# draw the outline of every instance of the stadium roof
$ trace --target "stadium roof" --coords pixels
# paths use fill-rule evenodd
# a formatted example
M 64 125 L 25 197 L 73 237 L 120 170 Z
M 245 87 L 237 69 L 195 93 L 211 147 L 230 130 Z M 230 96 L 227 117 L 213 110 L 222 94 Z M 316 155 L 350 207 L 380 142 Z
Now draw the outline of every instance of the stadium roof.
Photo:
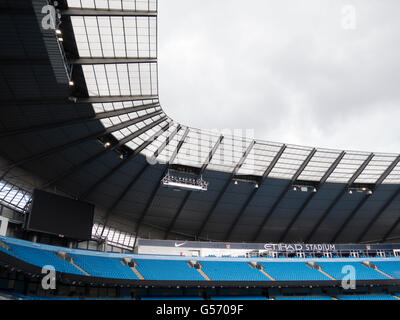
M 399 234 L 400 155 L 323 149 L 264 141 L 188 127 L 169 118 L 160 106 L 158 94 L 157 59 L 157 2 L 133 0 L 78 0 L 58 1 L 61 35 L 42 27 L 44 0 L 6 1 L 1 2 L 2 48 L 0 55 L 1 121 L 0 137 L 1 155 L 9 161 L 2 169 L 2 179 L 7 181 L 15 167 L 21 167 L 45 180 L 39 187 L 62 190 L 73 196 L 90 201 L 106 210 L 106 224 L 114 220 L 127 221 L 127 231 L 146 236 L 150 230 L 161 231 L 165 238 L 185 238 L 244 241 L 327 242 L 394 241 Z M 177 192 L 159 185 L 168 167 L 198 175 L 210 182 L 208 191 L 201 193 L 186 191 Z

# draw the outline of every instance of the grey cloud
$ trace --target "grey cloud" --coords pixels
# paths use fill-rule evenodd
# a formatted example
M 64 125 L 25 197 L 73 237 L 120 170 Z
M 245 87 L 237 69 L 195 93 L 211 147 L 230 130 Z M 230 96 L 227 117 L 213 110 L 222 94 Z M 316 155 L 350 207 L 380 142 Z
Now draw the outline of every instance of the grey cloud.
M 399 3 L 395 1 L 378 1 L 374 0 L 356 1 L 311 1 L 303 2 L 292 0 L 277 1 L 253 0 L 249 1 L 223 0 L 214 1 L 159 0 L 159 75 L 161 104 L 171 117 L 185 124 L 200 128 L 254 128 L 256 137 L 260 139 L 312 146 L 386 152 L 400 152 L 399 122 L 400 114 L 400 92 L 397 87 L 400 82 L 400 46 L 397 41 L 400 37 Z M 341 26 L 343 4 L 356 7 L 357 23 L 355 30 L 345 30 Z

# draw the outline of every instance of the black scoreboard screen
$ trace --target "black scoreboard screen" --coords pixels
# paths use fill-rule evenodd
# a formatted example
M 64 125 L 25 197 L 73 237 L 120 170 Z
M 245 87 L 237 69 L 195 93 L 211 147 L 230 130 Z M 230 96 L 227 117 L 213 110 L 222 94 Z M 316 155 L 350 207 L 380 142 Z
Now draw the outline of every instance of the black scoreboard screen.
M 94 213 L 94 205 L 89 203 L 69 198 L 40 190 L 35 189 L 33 193 L 31 211 L 28 219 L 27 228 L 29 230 L 52 234 L 78 240 L 89 240 L 91 237 Z

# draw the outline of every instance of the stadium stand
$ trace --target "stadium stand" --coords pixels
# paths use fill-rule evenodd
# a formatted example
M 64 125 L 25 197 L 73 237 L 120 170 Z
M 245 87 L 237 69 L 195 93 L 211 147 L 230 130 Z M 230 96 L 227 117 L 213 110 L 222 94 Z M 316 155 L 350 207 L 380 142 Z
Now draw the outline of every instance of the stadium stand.
M 263 296 L 213 296 L 212 295 L 211 300 L 267 300 L 267 298 Z
M 321 262 L 317 263 L 322 267 L 322 269 L 326 272 L 332 276 L 336 279 L 342 279 L 344 275 L 344 271 L 342 274 L 343 267 L 350 266 L 354 268 L 357 281 L 358 280 L 362 280 L 383 279 L 391 279 L 375 270 L 371 268 L 366 267 L 360 262 L 348 262 Z
M 140 280 L 136 273 L 127 265 L 123 264 L 122 259 L 126 257 L 135 261 L 137 271 L 147 280 L 208 281 L 195 267 L 189 265 L 189 258 L 184 257 L 139 255 L 127 254 L 114 254 L 56 247 L 28 242 L 23 240 L 0 237 L 0 241 L 9 248 L 0 247 L 1 251 L 21 260 L 40 267 L 51 264 L 59 272 L 87 276 L 106 278 Z M 276 259 L 254 258 L 250 260 L 232 261 L 233 258 L 218 258 L 212 257 L 198 259 L 202 271 L 211 281 L 271 281 L 267 274 L 277 281 L 322 281 L 333 280 L 326 275 L 327 274 L 336 279 L 342 279 L 345 274 L 341 272 L 345 266 L 354 267 L 357 280 L 386 280 L 391 278 L 382 273 L 361 263 L 369 259 L 345 258 L 346 261 L 334 259 L 305 259 L 301 261 L 297 258 L 286 258 L 286 262 L 280 258 Z M 395 258 L 370 259 L 382 271 L 398 279 L 400 271 L 400 259 Z M 310 267 L 305 261 L 315 260 L 326 274 Z M 63 259 L 56 254 L 61 251 L 66 253 L 74 260 L 68 261 Z M 262 266 L 264 273 L 260 270 L 251 266 L 249 261 L 256 261 Z
M 203 266 L 203 270 L 212 280 L 223 281 L 269 281 L 270 279 L 258 270 L 253 268 L 246 262 L 230 262 L 228 261 L 223 263 L 216 261 L 205 261 L 200 261 Z
M 400 278 L 400 271 L 399 264 L 394 261 L 378 261 L 373 263 L 378 267 L 378 269 L 393 277 L 394 278 Z
M 7 250 L 0 247 L 0 250 L 17 258 L 26 262 L 42 267 L 49 265 L 53 266 L 57 271 L 72 274 L 85 275 L 85 274 L 68 262 L 59 258 L 56 254 L 56 251 L 52 251 L 39 248 L 35 248 L 27 246 L 8 243 L 9 249 Z
M 109 278 L 130 279 L 134 279 L 139 280 L 136 274 L 131 270 L 129 266 L 122 264 L 122 260 L 118 258 L 107 257 L 103 257 L 90 255 L 74 254 L 70 254 L 76 264 L 78 265 L 92 276 Z
M 298 281 L 305 280 L 303 281 L 322 280 L 330 280 L 328 277 L 317 270 L 313 269 L 308 266 L 303 262 L 261 262 L 265 269 L 263 269 L 275 279 L 282 281 Z
M 334 298 L 327 296 L 277 296 L 272 299 L 279 300 L 335 300 Z
M 399 300 L 399 299 L 391 295 L 387 295 L 381 294 L 383 295 L 341 295 L 336 297 L 340 300 Z
M 139 272 L 143 275 L 146 280 L 182 280 L 203 281 L 205 280 L 197 270 L 193 268 L 188 265 L 188 260 L 184 261 L 162 260 L 148 259 L 134 259 L 138 264 L 137 268 Z

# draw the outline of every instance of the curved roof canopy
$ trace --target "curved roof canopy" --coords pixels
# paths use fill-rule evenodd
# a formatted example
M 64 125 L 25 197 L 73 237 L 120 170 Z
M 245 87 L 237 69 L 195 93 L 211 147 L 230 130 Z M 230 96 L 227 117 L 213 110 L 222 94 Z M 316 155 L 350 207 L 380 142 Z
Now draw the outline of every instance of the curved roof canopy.
M 12 168 L 20 166 L 46 180 L 42 188 L 59 188 L 74 196 L 91 201 L 106 209 L 105 224 L 116 219 L 133 223 L 130 232 L 147 236 L 150 229 L 161 231 L 166 237 L 245 241 L 355 242 L 392 240 L 399 233 L 400 155 L 323 149 L 256 140 L 248 137 L 190 128 L 169 118 L 159 104 L 157 68 L 157 0 L 77 0 L 59 1 L 61 35 L 52 30 L 40 29 L 44 0 L 27 0 L 19 4 L 6 1 L 1 11 L 3 28 L 11 31 L 1 39 L 8 45 L 1 53 L 2 99 L 0 140 L 2 156 L 10 161 L 2 167 L 4 180 L 11 176 Z M 211 183 L 207 192 L 174 191 L 160 186 L 160 181 L 168 168 L 202 177 Z

